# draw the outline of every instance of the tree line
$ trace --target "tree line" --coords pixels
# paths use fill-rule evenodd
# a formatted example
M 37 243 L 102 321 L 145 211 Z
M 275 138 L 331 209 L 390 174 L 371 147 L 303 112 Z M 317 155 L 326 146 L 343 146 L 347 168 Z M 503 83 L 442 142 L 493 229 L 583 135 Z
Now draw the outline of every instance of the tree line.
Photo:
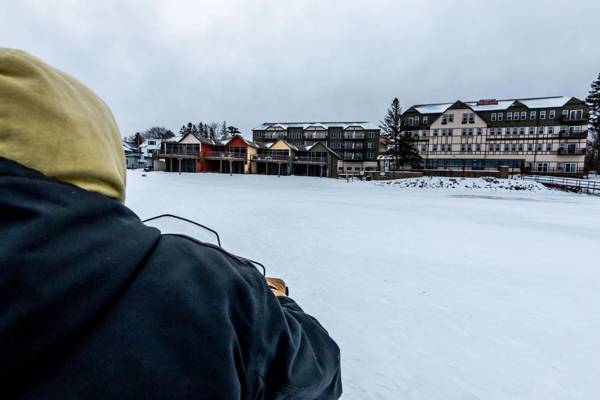
M 190 122 L 183 125 L 179 131 L 180 136 L 191 133 L 197 136 L 218 141 L 224 141 L 228 140 L 237 134 L 240 134 L 240 130 L 234 126 L 230 126 L 224 121 L 220 124 L 215 122 L 205 123 L 201 121 L 197 124 Z M 158 139 L 162 140 L 172 138 L 176 136 L 174 132 L 164 127 L 158 127 L 156 126 L 125 137 L 123 141 L 138 146 L 145 142 L 146 139 Z

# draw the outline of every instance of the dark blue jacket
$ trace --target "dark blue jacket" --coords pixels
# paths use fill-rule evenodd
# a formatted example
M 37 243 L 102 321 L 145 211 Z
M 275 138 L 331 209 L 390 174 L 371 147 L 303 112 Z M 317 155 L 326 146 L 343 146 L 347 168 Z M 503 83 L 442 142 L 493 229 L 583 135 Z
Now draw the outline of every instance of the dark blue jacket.
M 118 202 L 48 178 L 9 160 L 0 158 L 0 398 L 49 399 L 90 399 L 95 398 L 152 399 L 335 399 L 341 395 L 339 349 L 324 329 L 289 298 L 277 298 L 271 294 L 262 276 L 255 268 L 218 248 L 178 236 L 164 235 L 142 224 L 135 214 Z

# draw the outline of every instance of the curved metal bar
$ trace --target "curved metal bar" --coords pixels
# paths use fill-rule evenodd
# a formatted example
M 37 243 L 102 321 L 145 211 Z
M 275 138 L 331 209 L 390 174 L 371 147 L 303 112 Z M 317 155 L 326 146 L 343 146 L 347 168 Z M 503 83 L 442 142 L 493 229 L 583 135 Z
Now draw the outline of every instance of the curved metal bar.
M 208 227 L 194 221 L 185 218 L 170 214 L 163 214 L 141 221 L 144 223 L 164 217 L 169 217 L 184 221 L 200 227 L 209 231 L 215 234 L 217 238 L 218 246 L 221 247 L 221 243 L 220 238 L 218 232 Z

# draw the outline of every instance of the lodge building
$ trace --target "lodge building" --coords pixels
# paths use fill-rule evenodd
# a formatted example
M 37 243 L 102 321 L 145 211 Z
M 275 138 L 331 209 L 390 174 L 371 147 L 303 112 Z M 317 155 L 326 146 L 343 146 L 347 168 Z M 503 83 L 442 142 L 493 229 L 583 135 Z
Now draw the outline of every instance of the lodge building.
M 154 170 L 173 172 L 212 172 L 238 174 L 291 175 L 326 177 L 337 177 L 337 164 L 340 156 L 329 148 L 323 142 L 317 141 L 308 145 L 294 145 L 281 138 L 268 142 L 255 142 L 249 141 L 240 135 L 236 135 L 228 141 L 222 142 L 205 138 L 193 133 L 189 133 L 181 137 L 163 142 L 160 150 L 155 153 L 154 162 Z
M 415 105 L 406 110 L 402 115 L 402 131 L 413 138 L 427 169 L 494 169 L 502 165 L 508 166 L 513 172 L 523 170 L 528 173 L 578 175 L 583 173 L 586 146 L 589 111 L 584 101 L 573 97 L 554 97 L 473 101 Z
M 373 171 L 377 169 L 378 164 L 377 160 L 379 144 L 380 128 L 368 122 L 266 122 L 251 131 L 254 143 L 267 143 L 282 139 L 291 146 L 298 148 L 308 148 L 318 143 L 340 156 L 337 165 L 337 174 L 356 174 L 366 171 Z

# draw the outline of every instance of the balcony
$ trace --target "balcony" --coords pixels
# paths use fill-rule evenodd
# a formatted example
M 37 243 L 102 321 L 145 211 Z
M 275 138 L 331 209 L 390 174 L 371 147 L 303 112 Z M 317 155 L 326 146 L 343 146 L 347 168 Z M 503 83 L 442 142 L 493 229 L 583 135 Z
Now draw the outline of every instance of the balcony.
M 343 138 L 347 140 L 361 140 L 365 139 L 365 133 L 344 133 Z
M 588 135 L 588 131 L 575 132 L 571 132 L 566 130 L 562 130 L 558 133 L 560 138 L 569 139 L 587 139 Z
M 286 136 L 287 135 L 283 132 L 265 132 L 263 138 L 266 140 L 280 139 L 284 139 Z
M 204 157 L 205 159 L 212 160 L 217 160 L 238 161 L 245 161 L 247 157 L 245 153 L 233 152 L 208 152 Z
M 585 155 L 586 153 L 586 149 L 584 148 L 574 148 L 576 149 L 570 148 L 559 148 L 557 154 L 560 155 Z
M 353 153 L 345 152 L 343 155 L 343 160 L 348 161 L 362 161 L 363 159 L 364 158 L 362 153 Z
M 326 157 L 306 156 L 296 156 L 298 157 L 294 157 L 294 163 L 305 164 L 315 164 L 322 165 L 327 164 L 327 159 Z
M 364 150 L 364 145 L 361 143 L 354 143 L 350 142 L 352 143 L 344 143 L 342 148 L 345 150 Z
M 262 162 L 276 162 L 289 161 L 289 155 L 269 154 L 256 154 L 258 155 L 253 155 L 252 160 Z
M 326 140 L 327 138 L 327 133 L 304 133 L 304 139 L 315 140 Z
M 158 156 L 162 158 L 199 158 L 200 152 L 199 146 L 174 145 L 176 146 L 167 146 L 166 148 L 158 150 Z

